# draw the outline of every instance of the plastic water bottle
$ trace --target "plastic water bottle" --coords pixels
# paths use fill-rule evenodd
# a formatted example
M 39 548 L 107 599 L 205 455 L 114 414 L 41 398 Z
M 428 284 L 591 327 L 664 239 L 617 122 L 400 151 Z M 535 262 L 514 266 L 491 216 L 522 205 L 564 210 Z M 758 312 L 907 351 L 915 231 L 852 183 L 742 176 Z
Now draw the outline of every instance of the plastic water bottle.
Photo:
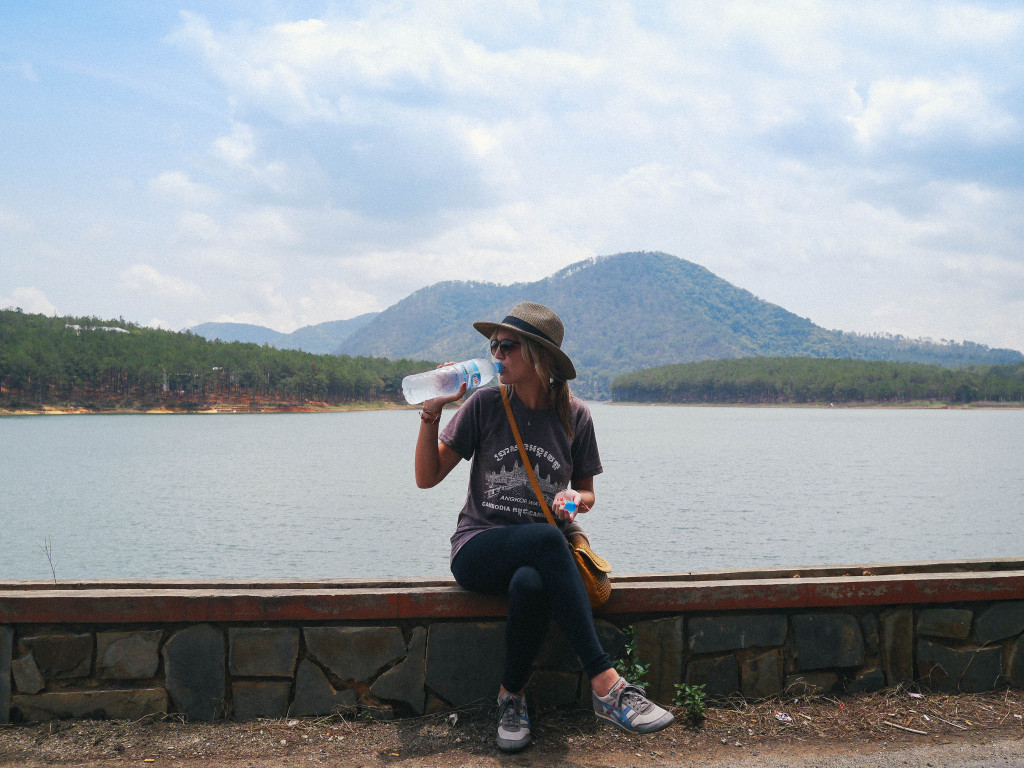
M 463 382 L 467 383 L 467 391 L 481 386 L 491 381 L 500 370 L 500 364 L 488 358 L 478 358 L 407 376 L 402 381 L 403 394 L 408 403 L 417 404 L 432 398 L 456 393 Z

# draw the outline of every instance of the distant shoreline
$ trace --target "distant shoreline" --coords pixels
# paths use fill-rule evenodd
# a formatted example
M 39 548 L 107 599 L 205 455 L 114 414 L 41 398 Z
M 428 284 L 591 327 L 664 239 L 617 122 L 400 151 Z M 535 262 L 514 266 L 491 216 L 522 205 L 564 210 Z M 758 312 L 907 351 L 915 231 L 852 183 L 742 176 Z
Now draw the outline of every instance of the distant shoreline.
M 233 403 L 212 404 L 201 408 L 179 408 L 164 406 L 141 408 L 120 407 L 101 409 L 78 406 L 42 406 L 38 408 L 0 408 L 0 416 L 113 415 L 222 415 L 245 414 L 321 413 L 398 410 L 418 410 L 420 406 L 388 402 L 364 402 L 340 404 L 330 404 L 320 402 L 264 404 L 257 407 L 248 407 Z M 949 410 L 1023 410 L 1024 403 L 977 402 L 964 404 L 937 402 L 919 402 L 897 403 L 884 402 L 812 403 L 689 403 L 659 402 L 616 401 L 597 401 L 603 405 L 630 407 L 645 406 L 713 408 L 731 407 L 752 408 L 821 408 L 852 409 Z
M 893 409 L 902 411 L 1024 411 L 1024 403 L 1020 402 L 870 402 L 641 402 L 637 400 L 606 400 L 609 406 L 653 406 L 677 408 L 812 408 L 858 410 L 882 410 Z
M 38 408 L 0 408 L 0 417 L 7 416 L 105 415 L 218 415 L 251 414 L 312 413 L 328 413 L 362 411 L 409 410 L 415 406 L 385 402 L 362 402 L 341 404 L 313 403 L 298 403 L 262 404 L 256 408 L 233 403 L 210 404 L 197 408 L 158 406 L 149 408 L 138 407 L 89 408 L 81 406 L 42 406 Z

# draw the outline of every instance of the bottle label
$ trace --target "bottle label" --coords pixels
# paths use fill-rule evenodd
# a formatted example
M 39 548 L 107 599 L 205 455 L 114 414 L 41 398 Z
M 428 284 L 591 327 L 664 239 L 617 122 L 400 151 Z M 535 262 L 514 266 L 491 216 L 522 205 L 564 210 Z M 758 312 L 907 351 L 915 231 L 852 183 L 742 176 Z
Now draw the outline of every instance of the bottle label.
M 480 386 L 481 380 L 481 373 L 475 361 L 470 361 L 466 363 L 467 372 L 467 389 L 472 389 Z

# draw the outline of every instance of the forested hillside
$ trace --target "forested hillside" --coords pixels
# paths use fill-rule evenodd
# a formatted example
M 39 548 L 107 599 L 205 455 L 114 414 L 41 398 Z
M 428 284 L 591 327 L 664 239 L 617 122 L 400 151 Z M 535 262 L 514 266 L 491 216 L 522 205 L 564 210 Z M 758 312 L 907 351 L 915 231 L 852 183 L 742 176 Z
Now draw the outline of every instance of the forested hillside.
M 216 402 L 264 403 L 279 401 L 295 404 L 310 401 L 334 404 L 401 400 L 400 380 L 409 373 L 430 367 L 430 363 L 363 357 L 320 355 L 237 342 L 229 343 L 210 341 L 195 335 L 144 328 L 121 320 L 106 321 L 95 318 L 57 318 L 0 309 L 0 407 L 9 408 L 61 405 L 101 409 L 167 405 L 182 408 L 199 408 Z
M 537 282 L 508 285 L 462 282 L 439 283 L 418 291 L 379 314 L 310 326 L 287 336 L 310 347 L 331 345 L 334 338 L 345 337 L 338 356 L 272 348 L 250 343 L 208 341 L 191 333 L 173 333 L 93 318 L 49 318 L 5 309 L 0 315 L 0 402 L 93 401 L 97 403 L 166 400 L 200 403 L 223 398 L 310 400 L 329 402 L 399 400 L 401 377 L 430 365 L 409 360 L 455 360 L 488 355 L 486 340 L 471 327 L 474 320 L 499 319 L 517 302 L 530 299 L 550 306 L 566 321 L 564 347 L 580 373 L 572 389 L 589 399 L 608 399 L 616 376 L 661 366 L 719 359 L 795 357 L 921 363 L 947 367 L 1015 365 L 1024 361 L 1021 352 L 974 344 L 862 335 L 828 330 L 726 282 L 699 265 L 663 253 L 630 253 L 582 261 Z M 657 372 L 615 381 L 635 394 L 645 376 L 665 376 Z M 207 324 L 203 331 L 259 333 L 259 327 L 227 328 Z M 688 385 L 672 379 L 679 398 Z M 975 378 L 979 369 L 971 368 L 956 375 Z M 664 399 L 663 395 L 635 395 L 639 399 Z M 790 397 L 771 390 L 764 398 Z M 648 386 L 668 387 L 666 378 Z M 762 394 L 742 394 L 756 402 Z
M 886 336 L 868 336 L 827 330 L 723 280 L 697 264 L 662 253 L 626 253 L 579 262 L 537 282 L 506 285 L 460 282 L 440 283 L 420 290 L 384 311 L 350 335 L 340 348 L 350 354 L 447 360 L 481 356 L 486 348 L 483 338 L 472 329 L 473 320 L 501 318 L 516 301 L 533 300 L 552 307 L 566 322 L 565 350 L 573 359 L 580 374 L 573 389 L 587 398 L 604 399 L 610 396 L 610 380 L 621 374 L 655 366 L 712 359 L 757 356 L 791 356 L 908 361 L 950 366 L 1014 363 L 1024 360 L 1020 351 L 991 349 L 974 343 L 943 343 Z
M 906 403 L 926 401 L 960 404 L 979 402 L 1024 404 L 1024 364 L 948 368 L 932 365 L 875 361 L 798 358 L 745 358 L 663 366 L 621 376 L 612 382 L 612 396 L 615 401 L 678 403 L 748 403 L 752 404 L 809 403 Z

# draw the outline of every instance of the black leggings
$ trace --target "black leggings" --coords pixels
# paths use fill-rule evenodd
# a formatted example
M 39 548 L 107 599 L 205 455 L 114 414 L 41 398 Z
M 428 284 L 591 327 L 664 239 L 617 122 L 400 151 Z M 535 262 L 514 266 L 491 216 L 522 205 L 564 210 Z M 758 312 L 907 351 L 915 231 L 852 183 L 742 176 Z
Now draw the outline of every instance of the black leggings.
M 487 530 L 474 536 L 456 554 L 451 569 L 459 586 L 471 591 L 509 595 L 506 627 L 506 665 L 502 683 L 507 691 L 518 693 L 526 684 L 531 666 L 544 640 L 552 614 L 579 657 L 588 675 L 593 677 L 613 666 L 597 637 L 588 597 L 563 533 L 553 525 L 537 523 L 514 525 Z

